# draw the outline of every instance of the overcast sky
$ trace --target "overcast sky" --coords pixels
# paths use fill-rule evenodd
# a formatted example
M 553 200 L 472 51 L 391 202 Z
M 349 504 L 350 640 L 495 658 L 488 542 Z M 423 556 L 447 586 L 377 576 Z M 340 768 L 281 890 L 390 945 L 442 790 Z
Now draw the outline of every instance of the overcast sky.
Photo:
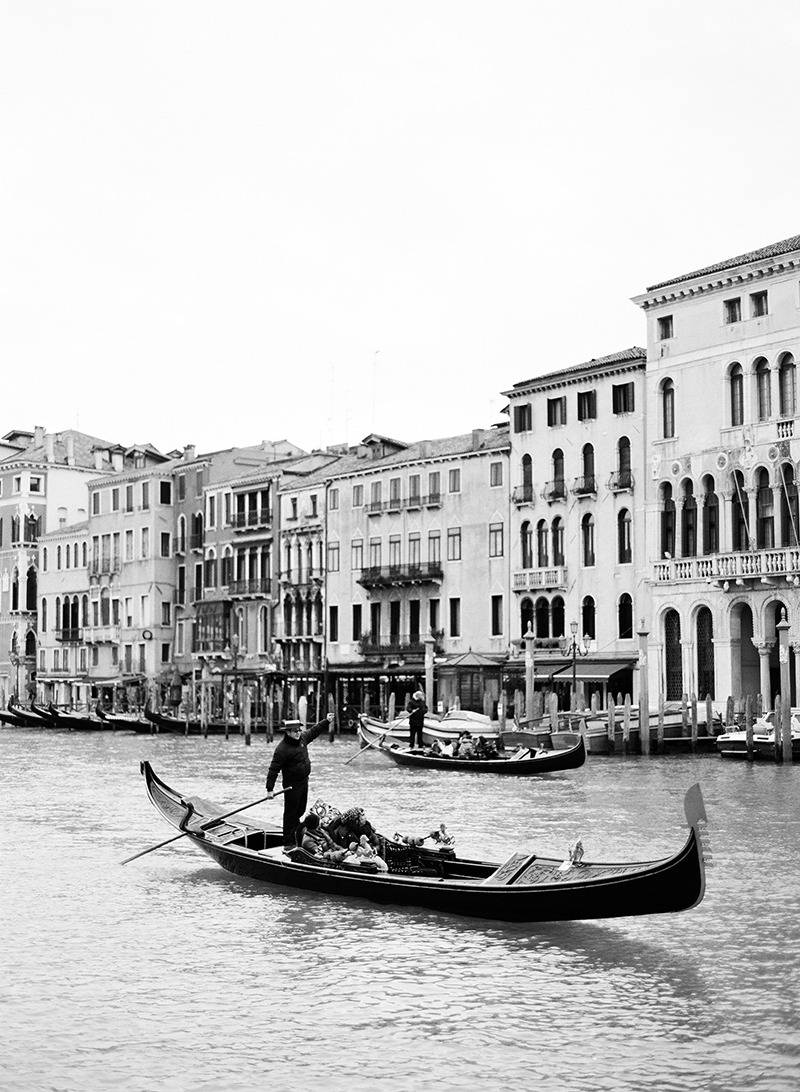
M 643 315 L 629 299 L 651 284 L 800 232 L 798 157 L 800 6 L 795 1 L 617 2 L 302 0 L 141 0 L 0 0 L 0 346 L 4 379 L 0 428 L 75 428 L 124 444 L 149 441 L 164 450 L 194 442 L 200 451 L 286 438 L 308 449 L 380 432 L 406 441 L 461 433 L 502 420 L 503 390 L 520 381 L 645 341 Z

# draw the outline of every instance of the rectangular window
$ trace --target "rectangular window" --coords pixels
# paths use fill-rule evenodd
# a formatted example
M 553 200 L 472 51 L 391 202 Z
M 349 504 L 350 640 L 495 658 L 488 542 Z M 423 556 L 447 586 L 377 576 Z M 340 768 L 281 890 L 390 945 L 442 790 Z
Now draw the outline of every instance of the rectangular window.
M 376 481 L 371 483 L 371 500 L 370 507 L 374 510 L 378 510 L 381 508 L 382 496 L 382 481 Z
M 459 637 L 461 634 L 461 598 L 450 598 L 449 603 L 449 637 Z
M 490 464 L 490 487 L 498 487 L 503 485 L 503 464 L 500 462 L 494 462 Z
M 331 511 L 335 511 L 339 509 L 339 492 L 338 488 L 331 488 L 329 494 L 329 508 Z
M 504 552 L 504 544 L 503 523 L 495 523 L 489 525 L 489 557 L 502 557 Z
M 410 533 L 408 541 L 408 563 L 411 568 L 419 568 L 421 565 L 421 537 L 419 533 Z
M 128 674 L 132 673 L 133 667 L 133 646 L 129 644 L 123 645 L 123 670 Z
M 93 515 L 100 515 L 100 491 L 93 491 L 91 499 L 91 510 Z
M 725 324 L 733 324 L 741 321 L 741 298 L 734 298 L 723 302 L 724 314 L 724 320 Z
M 371 538 L 369 544 L 369 563 L 371 568 L 381 568 L 381 538 Z
M 401 565 L 401 540 L 400 536 L 390 536 L 389 541 L 389 566 L 395 569 L 399 569 Z
M 415 506 L 419 505 L 421 497 L 420 492 L 420 474 L 409 475 L 408 486 L 409 495 L 408 500 L 410 506 Z
M 335 605 L 331 605 L 329 608 L 329 630 L 328 637 L 330 642 L 338 642 L 339 638 L 338 628 L 339 616 L 339 608 Z
M 461 527 L 457 528 L 449 528 L 447 532 L 447 560 L 452 561 L 461 560 Z
M 316 494 L 312 494 L 310 497 L 310 503 L 311 509 L 310 514 L 312 518 L 316 518 L 318 515 L 318 498 Z
M 449 471 L 448 480 L 448 489 L 450 493 L 459 493 L 461 490 L 461 473 L 459 468 L 454 468 Z
M 437 635 L 440 633 L 440 599 L 429 599 L 429 627 L 432 634 Z
M 364 547 L 363 539 L 359 538 L 351 541 L 351 570 L 358 571 L 363 569 Z
M 363 485 L 353 485 L 352 504 L 352 508 L 359 508 L 363 506 L 364 502 L 364 492 Z
M 673 316 L 664 316 L 657 319 L 658 339 L 661 340 L 665 340 L 670 339 L 674 336 L 673 331 Z
M 161 480 L 159 484 L 159 500 L 161 505 L 172 505 L 172 483 L 168 480 Z
M 139 672 L 143 674 L 146 672 L 146 645 L 142 643 L 138 645 L 139 653 Z
M 85 647 L 81 647 L 79 651 L 79 672 L 86 672 L 87 668 L 87 650 Z
M 127 485 L 125 489 L 125 511 L 130 514 L 134 509 L 134 489 L 133 485 Z
M 761 291 L 750 295 L 750 309 L 751 317 L 762 317 L 768 314 L 768 296 L 767 291 Z
M 207 523 L 210 528 L 216 528 L 217 510 L 217 497 L 214 495 L 209 495 L 207 499 Z
M 175 636 L 176 640 L 176 655 L 183 655 L 185 646 L 185 622 L 181 620 L 176 623 L 176 632 Z
M 148 559 L 150 555 L 150 530 L 147 526 L 141 529 L 141 559 Z
M 29 481 L 29 492 L 34 493 L 41 493 L 43 490 L 43 477 L 31 475 Z
M 583 421 L 597 418 L 596 406 L 596 391 L 592 390 L 577 393 L 577 412 L 578 420 Z
M 195 477 L 195 493 L 196 497 L 202 496 L 203 490 L 203 473 L 202 469 L 197 469 Z
M 391 478 L 389 481 L 389 509 L 396 509 L 400 507 L 401 503 L 401 478 Z
M 186 479 L 184 474 L 178 475 L 177 484 L 177 490 L 178 500 L 181 501 L 185 499 L 186 495 Z
M 142 510 L 149 510 L 150 504 L 150 499 L 149 482 L 143 482 L 141 485 L 141 506 Z
M 632 381 L 624 384 L 616 384 L 612 386 L 612 410 L 614 414 L 621 414 L 632 413 L 634 410 L 634 385 Z
M 560 427 L 566 424 L 566 395 L 561 397 L 551 398 L 547 399 L 547 423 L 549 427 Z
M 502 636 L 503 632 L 503 595 L 491 595 L 491 636 Z
M 327 548 L 327 567 L 329 572 L 338 572 L 340 565 L 340 544 L 337 542 L 329 542 Z
M 430 502 L 438 503 L 440 498 L 441 490 L 441 483 L 440 471 L 428 473 L 428 498 Z
M 353 604 L 352 609 L 352 639 L 354 642 L 359 640 L 362 635 L 362 604 Z
M 161 624 L 165 626 L 171 626 L 171 602 L 168 600 L 162 600 L 161 607 Z
M 163 558 L 169 558 L 170 554 L 171 536 L 169 532 L 161 532 L 160 537 L 160 556 Z
M 517 433 L 531 431 L 532 427 L 532 408 L 530 403 L 529 403 L 514 406 L 514 431 Z
M 230 526 L 232 521 L 232 493 L 224 493 L 224 526 Z
M 117 487 L 111 489 L 111 512 L 117 512 L 120 510 L 120 489 Z
M 134 558 L 134 533 L 132 529 L 127 529 L 125 532 L 125 561 L 132 561 Z
M 437 530 L 435 531 L 430 531 L 428 537 L 428 562 L 431 564 L 441 564 L 441 533 Z
M 151 624 L 149 605 L 149 594 L 140 595 L 140 625 L 145 627 Z
M 119 532 L 115 532 L 112 536 L 112 571 L 119 571 L 121 559 L 121 537 Z M 69 552 L 67 548 L 67 557 L 69 556 Z
M 165 664 L 170 662 L 170 642 L 161 642 L 161 663 Z

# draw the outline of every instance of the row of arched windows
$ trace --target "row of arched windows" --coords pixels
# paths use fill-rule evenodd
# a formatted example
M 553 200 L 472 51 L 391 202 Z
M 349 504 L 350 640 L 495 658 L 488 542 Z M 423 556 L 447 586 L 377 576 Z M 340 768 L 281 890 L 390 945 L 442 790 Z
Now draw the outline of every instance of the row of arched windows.
M 565 603 L 562 596 L 557 595 L 550 599 L 542 595 L 534 601 L 528 597 L 522 599 L 520 606 L 521 633 L 524 635 L 530 631 L 537 638 L 543 639 L 554 638 L 564 638 L 566 634 L 565 619 Z M 617 637 L 621 639 L 633 639 L 633 602 L 630 594 L 624 592 L 617 601 Z M 586 639 L 592 641 L 596 640 L 596 606 L 593 596 L 585 596 L 581 602 L 580 633 Z
M 55 547 L 55 570 L 68 569 L 76 569 L 80 567 L 86 568 L 88 564 L 88 543 L 84 541 L 80 543 L 76 542 L 62 545 L 60 544 Z M 46 546 L 41 550 L 42 564 L 42 571 L 48 571 L 50 556 L 50 549 Z
M 551 455 L 550 468 L 550 477 L 545 483 L 544 494 L 548 500 L 565 499 L 567 492 L 564 453 L 561 448 L 556 448 Z M 624 435 L 617 441 L 616 456 L 616 469 L 612 479 L 612 487 L 620 489 L 626 489 L 632 486 L 630 439 Z M 575 491 L 581 493 L 596 493 L 596 470 L 594 446 L 590 443 L 585 443 L 581 450 L 580 474 L 575 481 Z M 521 461 L 522 483 L 522 500 L 533 500 L 533 462 L 530 454 L 525 454 Z
M 730 544 L 722 548 L 738 552 L 748 550 L 753 543 L 757 549 L 770 549 L 778 545 L 793 547 L 800 545 L 800 509 L 798 503 L 798 489 L 793 466 L 784 462 L 776 472 L 777 484 L 773 484 L 769 470 L 763 467 L 756 469 L 752 479 L 753 487 L 747 488 L 742 470 L 733 470 L 726 482 L 731 498 Z M 719 499 L 713 474 L 702 478 L 700 497 L 695 495 L 693 482 L 688 479 L 681 482 L 676 503 L 671 483 L 663 483 L 661 487 L 661 557 L 709 555 L 720 552 Z
M 543 519 L 538 521 L 535 531 L 530 521 L 523 521 L 520 530 L 521 564 L 522 569 L 542 568 L 565 565 L 564 522 L 560 517 L 555 517 L 550 523 Z M 618 564 L 628 564 L 632 562 L 632 522 L 630 510 L 624 508 L 617 513 L 617 530 L 616 559 Z M 595 519 L 593 513 L 585 513 L 581 521 L 581 556 L 584 567 L 595 566 Z
M 697 698 L 702 701 L 709 697 L 715 699 L 715 675 L 712 613 L 708 607 L 701 607 L 696 613 L 693 647 L 696 658 L 696 670 Z M 681 700 L 684 693 L 683 662 L 683 653 L 680 616 L 676 610 L 670 609 L 665 614 L 663 620 L 665 683 L 665 696 L 667 700 Z

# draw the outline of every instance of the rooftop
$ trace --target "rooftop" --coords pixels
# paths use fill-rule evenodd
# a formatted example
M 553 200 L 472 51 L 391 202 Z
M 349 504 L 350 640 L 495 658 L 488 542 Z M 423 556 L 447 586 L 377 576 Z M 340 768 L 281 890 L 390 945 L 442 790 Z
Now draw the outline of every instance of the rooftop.
M 646 362 L 646 349 L 634 346 L 599 358 L 593 358 L 589 361 L 552 372 L 524 381 L 514 384 L 512 390 L 516 390 L 540 383 L 549 383 L 562 377 L 566 377 L 583 372 L 601 371 L 611 366 L 622 364 Z M 512 392 L 503 392 L 507 394 Z
M 699 277 L 713 274 L 748 263 L 762 261 L 800 250 L 800 234 L 770 245 L 739 255 L 648 287 L 646 291 L 651 292 L 678 283 Z

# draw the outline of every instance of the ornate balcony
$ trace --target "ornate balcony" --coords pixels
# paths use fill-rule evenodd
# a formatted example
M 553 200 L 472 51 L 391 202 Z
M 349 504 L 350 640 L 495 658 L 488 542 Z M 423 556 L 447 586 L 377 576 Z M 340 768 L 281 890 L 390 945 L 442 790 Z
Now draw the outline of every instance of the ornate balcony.
M 420 657 L 424 655 L 424 642 L 420 634 L 412 635 L 377 635 L 368 632 L 360 638 L 359 645 L 361 653 L 366 656 L 381 656 L 396 655 Z
M 81 643 L 83 640 L 83 627 L 73 627 L 71 628 L 56 628 L 54 632 L 56 640 L 65 643 Z
M 561 501 L 566 500 L 567 494 L 566 482 L 562 479 L 556 479 L 545 483 L 544 489 L 542 491 L 542 497 L 550 504 L 556 501 Z
M 268 527 L 272 522 L 272 511 L 268 508 L 262 508 L 236 512 L 232 514 L 231 521 L 232 527 L 237 531 Z
M 534 488 L 532 483 L 514 487 L 512 494 L 512 502 L 518 505 L 527 504 L 532 506 L 535 502 Z
M 714 584 L 726 591 L 745 586 L 752 588 L 763 585 L 800 586 L 800 547 L 784 547 L 709 555 L 699 557 L 662 559 L 654 564 L 653 579 L 656 584 L 680 584 L 695 581 Z
M 575 479 L 572 491 L 575 496 L 588 496 L 597 494 L 597 478 L 593 475 L 583 475 Z
M 617 471 L 612 473 L 608 480 L 607 487 L 611 492 L 633 492 L 634 486 L 634 479 L 631 471 Z
M 443 570 L 441 562 L 428 562 L 415 565 L 406 565 L 369 567 L 362 570 L 357 582 L 365 588 L 387 587 L 431 583 L 440 581 L 443 577 Z
M 520 592 L 546 590 L 565 590 L 567 585 L 567 567 L 563 566 L 557 566 L 526 569 L 513 573 L 512 585 L 514 592 Z
M 276 583 L 268 578 L 231 581 L 228 585 L 229 595 L 234 598 L 257 597 L 276 597 Z

